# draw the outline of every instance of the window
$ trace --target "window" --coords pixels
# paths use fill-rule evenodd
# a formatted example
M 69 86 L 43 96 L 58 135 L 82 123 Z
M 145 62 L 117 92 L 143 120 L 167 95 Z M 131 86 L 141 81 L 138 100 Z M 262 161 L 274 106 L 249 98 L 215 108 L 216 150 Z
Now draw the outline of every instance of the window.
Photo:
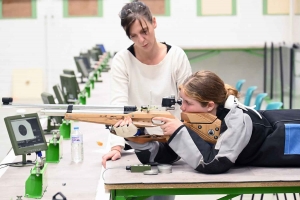
M 63 0 L 63 7 L 64 17 L 102 17 L 103 15 L 103 0 Z
M 236 15 L 236 0 L 197 0 L 197 16 L 219 16 L 217 15 L 227 16 Z
M 290 0 L 263 0 L 263 14 L 266 15 L 289 15 L 290 11 Z M 300 0 L 295 0 L 294 3 L 295 3 L 294 8 L 295 8 L 294 13 L 299 15 L 300 13 Z
M 294 3 L 295 3 L 294 8 L 295 6 L 295 13 L 296 15 L 300 15 L 300 0 L 295 0 Z
M 0 19 L 5 19 L 24 18 L 36 18 L 36 0 L 0 0 Z
M 170 16 L 170 0 L 140 0 L 143 2 L 148 6 L 151 11 L 153 15 L 158 16 Z

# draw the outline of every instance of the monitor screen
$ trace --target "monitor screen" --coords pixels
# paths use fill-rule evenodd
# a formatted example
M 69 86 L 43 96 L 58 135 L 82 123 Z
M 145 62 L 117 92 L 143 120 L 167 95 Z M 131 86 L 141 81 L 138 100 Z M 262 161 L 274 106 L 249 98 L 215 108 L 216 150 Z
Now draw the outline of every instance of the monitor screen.
M 76 76 L 75 72 L 74 71 L 74 70 L 67 69 L 63 69 L 63 73 L 66 74 Z
M 100 49 L 104 54 L 106 51 L 106 50 L 103 44 L 97 44 L 96 46 L 100 48 Z
M 93 50 L 88 50 L 88 52 L 90 56 L 90 58 L 94 61 L 99 61 L 99 56 L 100 54 L 101 56 L 100 51 L 99 49 L 91 49 Z
M 54 92 L 59 104 L 65 104 L 67 103 L 66 100 L 65 96 L 64 96 L 60 87 L 58 84 L 54 85 L 53 88 Z
M 49 93 L 45 92 L 44 91 L 41 95 L 42 99 L 44 104 L 55 104 L 55 101 L 53 95 Z
M 42 99 L 44 104 L 55 104 L 55 101 L 53 95 L 49 93 L 45 92 L 44 91 L 41 95 Z M 62 122 L 62 117 L 60 116 L 50 116 L 50 118 L 53 122 L 55 124 L 61 124 Z
M 91 64 L 88 56 L 85 56 L 83 55 L 79 57 L 83 60 L 83 61 L 85 65 L 86 69 L 87 67 L 88 72 L 90 72 L 94 70 L 95 69 L 91 67 Z
M 4 118 L 6 126 L 11 142 L 15 155 L 22 155 L 39 151 L 47 150 L 48 147 L 43 133 L 43 130 L 40 123 L 39 118 L 37 112 L 32 114 L 27 114 L 12 116 Z
M 76 77 L 73 75 L 72 75 L 62 74 L 64 75 L 60 75 L 61 84 L 62 88 L 62 91 L 67 100 L 67 101 L 72 100 L 77 100 L 80 92 L 79 86 Z
M 91 49 L 95 51 L 100 55 L 103 55 L 103 53 L 100 47 L 96 46 Z M 99 59 L 99 56 L 98 57 Z
M 79 58 L 80 56 L 83 60 L 89 72 L 93 71 L 95 69 L 92 68 L 91 59 L 92 59 L 87 51 L 87 53 L 82 53 L 81 51 Z
M 80 72 L 81 73 L 83 77 L 88 78 L 89 78 L 89 72 L 84 61 L 82 57 L 74 57 L 75 62 L 78 72 Z

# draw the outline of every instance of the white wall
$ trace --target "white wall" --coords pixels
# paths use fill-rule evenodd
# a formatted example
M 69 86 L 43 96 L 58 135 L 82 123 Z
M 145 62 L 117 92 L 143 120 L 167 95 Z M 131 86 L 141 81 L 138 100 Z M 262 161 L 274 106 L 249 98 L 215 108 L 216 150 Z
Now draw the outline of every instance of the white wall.
M 22 19 L 0 20 L 0 80 L 1 86 L 0 97 L 12 95 L 12 68 L 27 68 L 38 67 L 44 69 L 46 77 L 44 84 L 45 91 L 52 92 L 52 85 L 59 83 L 59 74 L 61 74 L 63 69 L 67 68 L 76 70 L 73 57 L 79 54 L 79 52 L 89 49 L 97 43 L 103 43 L 108 51 L 117 51 L 130 45 L 131 41 L 127 37 L 120 25 L 120 21 L 118 14 L 121 8 L 129 0 L 104 0 L 104 18 L 63 18 L 62 0 L 37 0 L 37 19 Z M 289 41 L 290 37 L 290 33 L 289 16 L 264 16 L 262 13 L 262 2 L 259 0 L 243 0 L 237 2 L 237 16 L 230 16 L 196 17 L 196 0 L 171 0 L 171 17 L 158 17 L 158 26 L 156 30 L 158 40 L 178 45 L 185 48 L 218 47 L 227 47 L 262 46 L 264 42 L 274 42 Z M 295 41 L 300 41 L 300 16 L 298 15 L 293 18 L 293 37 Z

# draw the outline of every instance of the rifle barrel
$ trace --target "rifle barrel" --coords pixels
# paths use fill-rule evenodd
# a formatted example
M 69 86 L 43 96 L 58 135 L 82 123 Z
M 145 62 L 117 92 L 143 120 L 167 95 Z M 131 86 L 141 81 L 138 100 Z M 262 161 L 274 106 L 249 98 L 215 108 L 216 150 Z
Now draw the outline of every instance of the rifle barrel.
M 6 105 L 2 105 L 2 108 L 41 108 L 40 113 L 45 115 L 52 116 L 64 116 L 64 114 L 68 112 L 71 113 L 104 113 L 123 114 L 127 114 L 131 112 L 137 111 L 137 107 L 136 106 L 132 106 L 110 105 L 83 105 L 63 104 L 10 104 Z
M 96 110 L 72 110 L 71 114 L 72 113 L 93 114 L 101 114 L 105 113 L 116 114 L 125 114 L 124 111 L 120 111 L 104 110 L 98 110 L 94 109 Z M 66 116 L 64 115 L 68 112 L 66 110 L 60 109 L 43 109 L 39 111 L 40 114 L 48 116 Z

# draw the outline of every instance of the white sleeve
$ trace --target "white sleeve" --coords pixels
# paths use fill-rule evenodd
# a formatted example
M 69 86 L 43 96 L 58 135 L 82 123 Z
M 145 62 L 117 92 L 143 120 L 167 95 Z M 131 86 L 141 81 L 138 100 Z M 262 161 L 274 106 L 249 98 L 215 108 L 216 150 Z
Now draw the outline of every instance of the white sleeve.
M 119 105 L 127 105 L 128 103 L 128 90 L 129 80 L 128 73 L 126 69 L 126 65 L 125 62 L 121 56 L 117 53 L 114 57 L 112 61 L 111 68 L 111 104 L 114 105 L 118 104 Z
M 127 105 L 128 103 L 128 74 L 125 69 L 126 69 L 125 63 L 119 54 L 116 54 L 113 59 L 112 61 L 111 68 L 111 102 L 109 103 L 116 105 L 116 104 L 123 105 Z M 123 149 L 125 146 L 125 142 L 124 138 L 121 137 L 114 134 L 111 134 L 110 143 L 111 147 L 118 146 L 122 146 Z
M 177 81 L 176 79 L 177 85 L 178 88 L 184 81 L 184 80 L 192 74 L 192 69 L 189 61 L 187 56 L 183 50 L 181 48 L 179 51 L 177 70 L 176 68 L 176 73 Z

